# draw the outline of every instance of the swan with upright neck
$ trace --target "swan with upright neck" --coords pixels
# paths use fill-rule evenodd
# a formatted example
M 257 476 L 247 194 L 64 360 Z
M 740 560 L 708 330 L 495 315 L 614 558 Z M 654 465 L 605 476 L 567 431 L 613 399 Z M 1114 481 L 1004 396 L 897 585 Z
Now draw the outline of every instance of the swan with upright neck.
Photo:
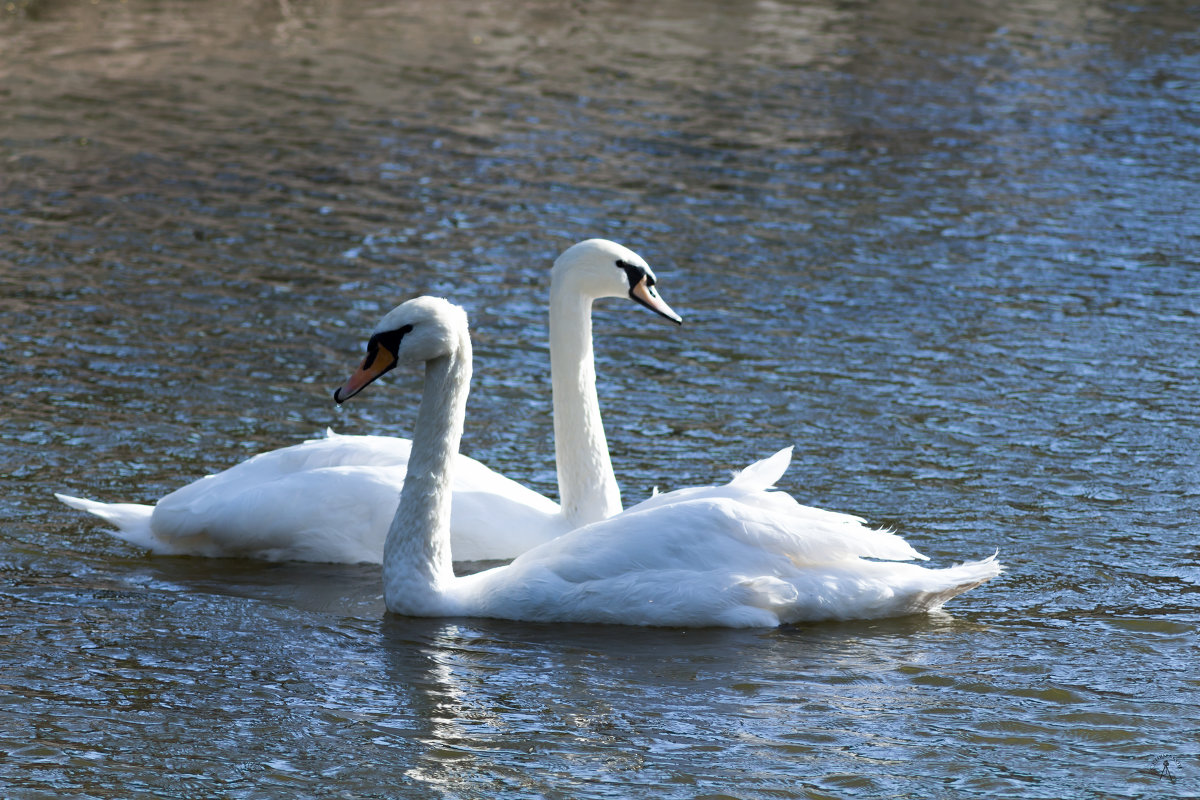
M 410 440 L 384 436 L 344 436 L 331 433 L 325 438 L 267 452 L 169 493 L 154 505 L 105 503 L 57 494 L 65 504 L 95 514 L 117 527 L 116 536 L 160 554 L 240 557 L 327 562 L 379 562 L 410 457 Z M 655 274 L 641 256 L 616 243 L 594 238 L 572 245 L 555 260 L 550 279 L 550 349 L 556 455 L 561 503 L 557 503 L 463 455 L 457 456 L 453 489 L 452 549 L 457 560 L 507 559 L 570 530 L 621 511 L 621 503 L 600 416 L 592 340 L 591 310 L 595 299 L 625 296 L 678 324 L 681 320 L 658 294 Z
M 471 373 L 471 347 L 465 311 L 440 298 L 420 297 L 392 309 L 374 329 L 363 364 L 333 396 L 343 403 L 390 369 L 406 363 L 425 364 L 424 388 L 417 415 L 408 473 L 384 546 L 383 576 L 385 604 L 390 612 L 415 616 L 478 616 L 530 621 L 634 624 L 639 625 L 757 627 L 802 621 L 888 617 L 927 612 L 1000 573 L 995 557 L 938 570 L 901 562 L 924 558 L 895 533 L 868 528 L 855 517 L 802 506 L 785 493 L 770 490 L 789 464 L 790 448 L 748 467 L 726 485 L 671 491 L 533 548 L 506 565 L 460 577 L 452 570 L 450 530 L 454 520 L 451 493 Z

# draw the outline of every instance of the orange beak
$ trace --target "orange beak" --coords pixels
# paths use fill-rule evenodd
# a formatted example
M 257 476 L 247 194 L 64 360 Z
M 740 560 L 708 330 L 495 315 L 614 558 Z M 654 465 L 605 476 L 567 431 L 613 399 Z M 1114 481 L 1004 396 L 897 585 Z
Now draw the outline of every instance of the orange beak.
M 334 392 L 334 399 L 336 403 L 340 404 L 358 393 L 372 382 L 396 366 L 397 362 L 396 355 L 373 339 L 368 345 L 368 352 L 362 364 L 354 374 L 347 380 L 345 384 Z

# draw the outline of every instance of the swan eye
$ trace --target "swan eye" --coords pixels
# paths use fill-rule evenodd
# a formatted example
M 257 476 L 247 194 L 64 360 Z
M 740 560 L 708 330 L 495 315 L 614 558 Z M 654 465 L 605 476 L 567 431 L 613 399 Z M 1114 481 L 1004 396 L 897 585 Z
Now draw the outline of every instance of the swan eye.
M 412 331 L 412 325 L 408 324 L 397 329 L 378 333 L 372 336 L 368 342 L 367 348 L 369 356 L 377 352 L 380 347 L 389 351 L 394 357 L 398 351 L 403 337 Z
M 636 286 L 643 280 L 647 281 L 647 286 L 654 286 L 654 279 L 645 268 L 622 260 L 615 261 L 617 267 L 625 271 L 630 289 Z

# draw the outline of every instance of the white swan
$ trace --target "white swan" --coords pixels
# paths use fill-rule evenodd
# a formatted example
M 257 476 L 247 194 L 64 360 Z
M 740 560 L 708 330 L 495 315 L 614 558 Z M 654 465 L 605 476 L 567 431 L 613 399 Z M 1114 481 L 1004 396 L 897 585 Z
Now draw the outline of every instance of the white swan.
M 56 494 L 67 505 L 99 516 L 118 528 L 114 535 L 159 554 L 239 557 L 330 562 L 380 562 L 389 524 L 397 505 L 412 444 L 406 439 L 376 436 L 341 436 L 330 433 L 328 437 L 260 454 L 227 470 L 196 481 L 163 497 L 156 505 L 105 503 Z M 594 299 L 625 295 L 678 324 L 681 320 L 658 295 L 654 273 L 638 254 L 613 242 L 595 239 L 572 245 L 554 262 L 550 284 L 550 347 L 556 455 L 561 505 L 463 455 L 457 457 L 453 490 L 454 523 L 451 532 L 455 557 L 461 560 L 506 559 L 572 529 L 621 511 L 621 503 L 600 416 L 592 344 L 591 310 Z
M 471 350 L 465 311 L 444 300 L 425 297 L 406 302 L 386 315 L 376 328 L 362 366 L 334 396 L 341 403 L 400 362 L 425 362 L 425 379 L 402 496 L 386 540 L 383 567 L 384 597 L 389 612 L 418 616 L 484 616 L 519 620 L 664 625 L 752 627 L 808 620 L 867 618 L 906 615 L 938 608 L 949 599 L 997 575 L 1001 569 L 994 557 L 937 571 L 895 561 L 923 558 L 897 534 L 867 528 L 859 518 L 801 506 L 785 493 L 768 490 L 788 466 L 790 449 L 754 464 L 725 485 L 682 490 L 659 495 L 621 513 L 573 531 L 530 550 L 507 565 L 462 577 L 453 575 L 449 531 L 453 515 L 449 491 L 462 429 L 471 368 Z

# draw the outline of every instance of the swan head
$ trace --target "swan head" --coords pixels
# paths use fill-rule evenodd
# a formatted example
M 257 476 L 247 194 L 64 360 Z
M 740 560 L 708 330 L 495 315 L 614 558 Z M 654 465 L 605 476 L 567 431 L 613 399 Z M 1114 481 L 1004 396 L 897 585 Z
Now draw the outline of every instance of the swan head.
M 617 243 L 602 239 L 589 239 L 571 246 L 556 259 L 552 271 L 552 285 L 568 286 L 591 299 L 606 297 L 628 297 L 676 324 L 681 324 L 682 320 L 661 297 L 656 289 L 657 279 L 647 262 L 635 252 Z
M 454 354 L 461 348 L 468 326 L 466 312 L 460 307 L 440 298 L 424 296 L 409 300 L 388 312 L 375 327 L 367 345 L 367 353 L 360 367 L 345 384 L 334 392 L 334 400 L 339 404 L 358 393 L 372 382 L 401 363 L 419 363 Z

